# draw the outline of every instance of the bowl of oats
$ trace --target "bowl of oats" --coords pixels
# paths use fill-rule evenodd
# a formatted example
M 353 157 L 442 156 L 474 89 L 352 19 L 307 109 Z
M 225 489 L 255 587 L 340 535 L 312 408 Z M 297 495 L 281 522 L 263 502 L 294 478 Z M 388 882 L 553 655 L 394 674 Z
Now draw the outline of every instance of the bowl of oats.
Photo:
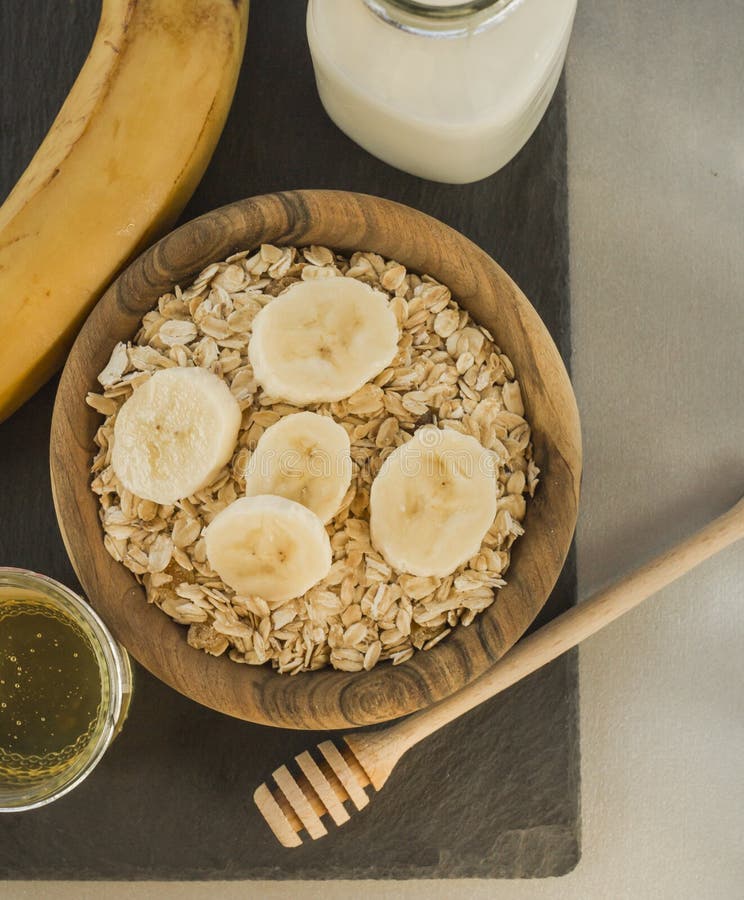
M 482 673 L 517 641 L 544 605 L 568 553 L 577 515 L 581 460 L 579 420 L 571 383 L 553 341 L 533 307 L 498 264 L 458 232 L 416 210 L 372 196 L 332 191 L 296 191 L 250 198 L 207 214 L 177 229 L 138 258 L 109 288 L 82 329 L 62 375 L 52 422 L 51 465 L 56 512 L 68 552 L 91 603 L 129 653 L 157 677 L 201 704 L 250 721 L 287 728 L 332 729 L 369 725 L 413 712 L 446 697 Z

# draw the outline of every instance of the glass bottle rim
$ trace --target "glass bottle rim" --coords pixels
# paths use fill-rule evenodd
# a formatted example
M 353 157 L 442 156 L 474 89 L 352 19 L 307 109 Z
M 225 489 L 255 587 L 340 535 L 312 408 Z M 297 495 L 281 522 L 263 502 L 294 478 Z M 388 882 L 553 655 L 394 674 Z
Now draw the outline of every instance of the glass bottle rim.
M 75 592 L 50 577 L 25 569 L 0 566 L 0 586 L 35 592 L 50 602 L 79 626 L 91 644 L 98 663 L 101 682 L 101 709 L 92 738 L 82 752 L 83 757 L 79 765 L 71 766 L 69 773 L 61 773 L 49 782 L 41 780 L 37 785 L 12 791 L 5 797 L 0 790 L 0 812 L 19 812 L 34 809 L 48 804 L 66 794 L 82 782 L 96 766 L 117 733 L 126 713 L 132 681 L 131 665 L 127 653 L 116 641 L 97 613 Z
M 425 0 L 363 0 L 366 6 L 382 20 L 402 30 L 430 37 L 453 37 L 477 33 L 503 20 L 505 16 L 522 4 L 523 0 L 460 0 L 460 2 L 443 5 L 430 3 Z

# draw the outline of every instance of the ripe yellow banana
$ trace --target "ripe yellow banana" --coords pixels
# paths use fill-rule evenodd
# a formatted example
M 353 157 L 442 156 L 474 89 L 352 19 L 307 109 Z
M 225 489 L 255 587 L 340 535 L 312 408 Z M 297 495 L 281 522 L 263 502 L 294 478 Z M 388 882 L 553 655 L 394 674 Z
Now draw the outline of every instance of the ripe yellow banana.
M 89 56 L 41 147 L 0 210 L 0 422 L 7 417 L 47 380 L 61 363 L 88 311 L 121 266 L 175 220 L 200 180 L 218 140 L 231 103 L 244 50 L 249 0 L 103 0 L 101 19 Z

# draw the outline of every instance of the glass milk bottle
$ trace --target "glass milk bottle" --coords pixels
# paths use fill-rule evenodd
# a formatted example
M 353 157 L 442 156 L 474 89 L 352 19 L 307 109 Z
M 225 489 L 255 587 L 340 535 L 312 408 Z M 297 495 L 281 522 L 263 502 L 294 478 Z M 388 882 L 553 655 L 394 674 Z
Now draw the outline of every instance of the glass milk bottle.
M 350 137 L 375 156 L 400 169 L 425 178 L 448 183 L 468 183 L 490 175 L 506 164 L 523 146 L 537 126 L 553 94 L 563 66 L 577 0 L 427 0 L 310 0 L 307 15 L 307 33 L 320 97 L 329 116 Z

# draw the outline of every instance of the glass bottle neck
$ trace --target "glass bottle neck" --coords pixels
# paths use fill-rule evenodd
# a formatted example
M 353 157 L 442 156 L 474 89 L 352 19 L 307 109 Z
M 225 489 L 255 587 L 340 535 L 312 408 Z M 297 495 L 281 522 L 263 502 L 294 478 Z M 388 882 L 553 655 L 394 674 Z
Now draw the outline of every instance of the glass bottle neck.
M 382 20 L 391 25 L 402 30 L 430 37 L 448 38 L 476 33 L 496 24 L 525 0 L 440 0 L 362 0 L 369 9 Z

